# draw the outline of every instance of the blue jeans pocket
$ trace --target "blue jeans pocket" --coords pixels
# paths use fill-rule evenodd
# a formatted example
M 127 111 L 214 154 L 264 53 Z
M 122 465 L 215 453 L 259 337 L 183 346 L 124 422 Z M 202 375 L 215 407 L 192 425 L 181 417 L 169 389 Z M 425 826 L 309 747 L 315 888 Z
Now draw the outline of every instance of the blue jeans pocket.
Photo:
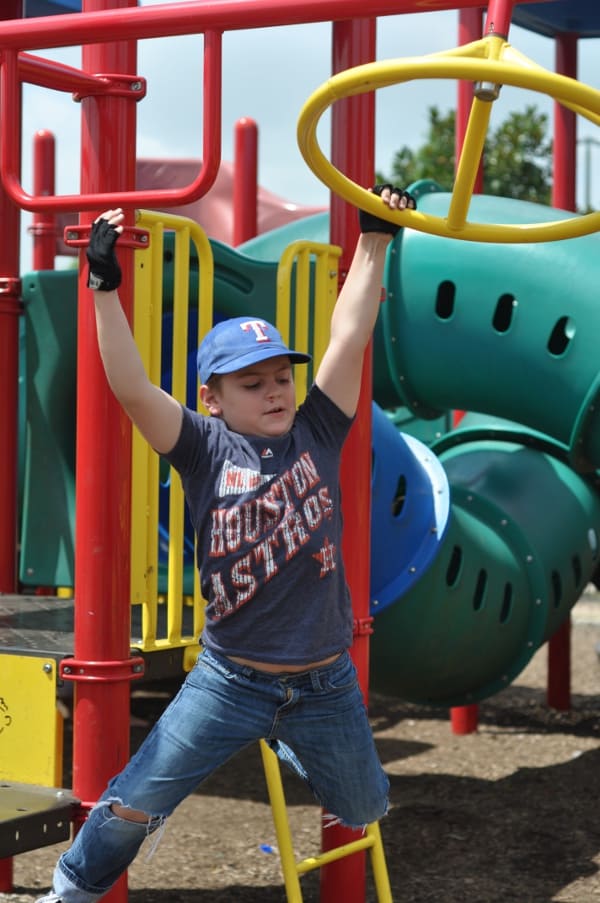
M 325 689 L 333 691 L 347 691 L 358 685 L 357 671 L 349 655 L 345 653 L 334 664 L 331 668 L 324 671 L 322 675 L 322 683 Z

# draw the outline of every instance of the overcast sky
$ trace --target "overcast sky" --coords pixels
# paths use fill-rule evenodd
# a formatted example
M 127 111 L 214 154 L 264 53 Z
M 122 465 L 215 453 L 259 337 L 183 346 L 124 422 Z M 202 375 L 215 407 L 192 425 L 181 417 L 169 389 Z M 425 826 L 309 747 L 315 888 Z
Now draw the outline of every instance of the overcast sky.
M 232 160 L 234 123 L 242 116 L 252 117 L 259 124 L 259 181 L 262 186 L 286 199 L 303 204 L 327 204 L 327 191 L 303 162 L 296 143 L 296 122 L 305 100 L 330 76 L 331 26 L 326 23 L 225 33 L 223 40 L 223 160 Z M 200 157 L 201 149 L 202 38 L 196 35 L 139 42 L 138 71 L 148 81 L 147 97 L 138 104 L 138 157 Z M 417 148 L 426 136 L 428 107 L 435 104 L 444 112 L 456 106 L 456 83 L 452 81 L 419 81 L 376 92 L 376 167 L 389 172 L 395 151 L 405 144 Z M 52 129 L 56 137 L 57 194 L 76 193 L 79 186 L 79 108 L 68 95 L 27 86 L 24 93 L 23 160 L 23 183 L 27 191 L 32 191 L 31 152 L 32 135 L 40 128 Z M 425 54 L 453 48 L 457 43 L 458 12 L 450 11 L 382 17 L 378 22 L 377 58 L 381 60 Z M 510 37 L 513 46 L 541 66 L 554 71 L 555 42 L 513 26 Z M 522 110 L 533 103 L 551 115 L 552 102 L 542 95 L 505 87 L 494 109 L 492 122 L 504 119 L 511 110 Z M 600 68 L 597 63 L 600 38 L 579 41 L 579 80 L 600 89 Z M 579 148 L 578 200 L 582 205 L 589 187 L 593 206 L 600 207 L 600 147 L 593 146 L 591 185 L 584 184 L 584 147 Z M 80 48 L 35 52 L 77 67 L 81 65 Z M 25 272 L 31 265 L 31 238 L 23 231 L 22 268 Z M 597 130 L 585 120 L 578 119 L 578 137 L 596 136 Z M 324 151 L 327 147 L 326 118 L 318 134 Z M 30 214 L 24 213 L 24 230 L 30 221 Z M 154 0 L 143 0 L 142 5 L 154 5 Z

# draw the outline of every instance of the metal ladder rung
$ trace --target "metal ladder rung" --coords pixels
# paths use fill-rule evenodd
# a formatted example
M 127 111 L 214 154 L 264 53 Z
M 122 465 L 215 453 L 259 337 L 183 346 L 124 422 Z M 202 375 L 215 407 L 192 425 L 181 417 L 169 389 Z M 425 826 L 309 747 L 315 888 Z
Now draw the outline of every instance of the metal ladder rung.
M 378 903 L 393 903 L 379 823 L 373 822 L 367 826 L 363 837 L 304 860 L 296 861 L 292 841 L 279 763 L 276 755 L 269 747 L 265 741 L 261 739 L 260 746 L 282 868 L 287 899 L 288 903 L 304 903 L 299 880 L 299 876 L 355 853 L 365 850 L 370 850 L 371 864 Z
M 370 833 L 366 833 L 363 837 L 322 853 L 317 856 L 309 857 L 296 863 L 296 869 L 299 874 L 304 874 L 357 852 L 372 848 L 378 840 Z M 369 831 L 370 826 L 368 826 L 365 832 Z

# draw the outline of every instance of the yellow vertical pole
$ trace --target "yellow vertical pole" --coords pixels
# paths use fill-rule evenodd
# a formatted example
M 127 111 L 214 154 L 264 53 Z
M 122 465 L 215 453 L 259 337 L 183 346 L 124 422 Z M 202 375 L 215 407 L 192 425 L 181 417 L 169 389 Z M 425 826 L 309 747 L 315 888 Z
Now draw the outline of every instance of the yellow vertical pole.
M 279 765 L 276 755 L 268 746 L 265 741 L 261 739 L 260 746 L 268 792 L 271 806 L 286 892 L 287 903 L 302 903 L 302 896 L 298 872 L 296 864 Z

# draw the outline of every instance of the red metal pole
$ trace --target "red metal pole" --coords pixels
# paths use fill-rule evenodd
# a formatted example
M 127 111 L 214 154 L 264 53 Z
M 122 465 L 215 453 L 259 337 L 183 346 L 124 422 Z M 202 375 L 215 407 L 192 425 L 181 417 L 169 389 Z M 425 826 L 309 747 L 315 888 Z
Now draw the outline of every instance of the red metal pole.
M 479 708 L 477 704 L 469 704 L 467 705 L 452 707 L 450 711 L 452 733 L 456 735 L 465 735 L 476 732 L 478 727 L 478 720 Z
M 185 4 L 172 3 L 118 10 L 114 18 L 77 13 L 61 15 L 60 20 L 53 16 L 28 19 L 25 23 L 15 23 L 0 28 L 0 46 L 20 50 L 85 45 L 100 41 L 141 39 L 199 33 L 206 29 L 220 31 L 239 30 L 318 22 L 347 21 L 365 15 L 365 0 L 250 0 L 189 0 Z M 425 10 L 429 12 L 481 6 L 481 0 L 369 0 L 368 11 L 373 18 Z M 93 12 L 86 6 L 84 11 Z
M 342 460 L 342 492 L 345 524 L 343 550 L 348 582 L 352 596 L 356 629 L 352 654 L 366 703 L 368 699 L 370 618 L 369 613 L 370 583 L 369 540 L 370 521 L 372 360 L 372 350 L 370 345 L 364 360 L 362 388 L 357 418 L 346 443 Z M 368 187 L 373 183 L 375 170 L 375 100 L 373 92 L 346 99 L 335 104 L 332 111 L 332 163 L 358 184 Z M 357 19 L 333 24 L 333 51 L 332 69 L 334 73 L 375 60 L 376 36 L 376 19 Z M 325 903 L 360 903 L 365 900 L 366 862 L 363 852 L 333 863 L 321 869 L 321 900 Z M 357 211 L 334 195 L 331 204 L 331 241 L 344 249 L 340 263 L 340 283 L 344 280 L 358 235 Z M 322 830 L 322 847 L 327 850 L 357 838 L 357 832 L 338 826 Z
M 50 211 L 43 211 L 33 214 L 32 225 L 29 230 L 33 237 L 33 250 L 32 261 L 34 270 L 54 270 L 56 247 L 56 216 Z M 53 195 L 55 191 L 55 137 L 49 130 L 39 130 L 34 137 L 33 157 L 34 165 L 34 195 Z
M 459 81 L 457 87 L 457 105 L 455 143 L 456 151 L 456 161 L 460 159 L 470 111 L 474 96 L 472 82 Z M 479 39 L 482 33 L 482 19 L 483 9 L 460 9 L 459 14 L 458 39 L 459 45 L 463 45 Z M 475 703 L 471 705 L 452 707 L 450 711 L 451 725 L 452 732 L 457 735 L 463 735 L 476 732 L 478 725 L 478 707 Z M 474 188 L 475 192 L 481 193 L 483 188 L 483 168 L 481 160 L 480 162 Z M 453 422 L 456 427 L 465 413 L 461 411 L 454 414 Z
M 554 107 L 554 141 L 552 206 L 571 211 L 576 211 L 576 114 L 555 102 Z M 571 706 L 571 622 L 569 616 L 548 642 L 547 681 L 547 705 L 566 712 Z M 576 79 L 578 66 L 577 51 L 577 35 L 561 34 L 556 38 L 556 49 L 555 66 L 557 73 Z
M 258 182 L 258 128 L 256 122 L 251 118 L 243 117 L 235 123 L 233 202 L 233 245 L 236 246 L 256 236 L 258 231 L 257 226 Z
M 511 18 L 515 0 L 490 0 L 488 5 L 487 14 L 484 31 L 485 34 L 495 34 L 507 38 L 509 33 Z
M 17 517 L 17 439 L 19 324 L 21 309 L 19 270 L 20 237 L 20 212 L 10 199 L 0 183 L 0 379 L 3 389 L 0 411 L 0 530 L 0 592 L 14 593 L 17 586 L 16 543 Z M 22 14 L 22 0 L 7 0 L 0 12 L 0 18 L 19 18 Z M 14 141 L 20 154 L 20 129 L 14 133 Z
M 131 426 L 109 389 L 98 353 L 92 297 L 86 286 L 86 267 L 81 265 L 79 281 L 76 471 L 75 619 L 75 660 L 83 677 L 95 675 L 94 663 L 113 663 L 114 669 L 106 665 L 101 679 L 76 680 L 74 719 L 73 790 L 86 806 L 97 799 L 110 777 L 120 771 L 129 757 L 129 680 L 120 665 L 130 658 L 130 597 L 129 574 Z M 82 98 L 82 135 L 81 192 L 132 190 L 135 186 L 136 103 L 132 97 L 96 95 Z M 83 70 L 92 73 L 105 72 L 135 75 L 137 51 L 135 42 L 111 42 L 83 48 Z M 128 316 L 132 314 L 132 257 L 122 253 L 123 283 L 119 293 Z M 137 0 L 84 0 L 84 11 L 134 6 Z M 106 898 L 113 903 L 126 903 L 127 884 L 125 875 Z M 92 217 L 85 215 L 81 221 L 89 222 Z
M 3 387 L 0 409 L 0 532 L 0 592 L 13 593 L 17 590 L 17 546 L 18 424 L 19 317 L 21 313 L 21 288 L 19 276 L 20 230 L 20 212 L 10 199 L 0 183 L 0 383 Z M 10 892 L 13 888 L 13 858 L 0 859 L 0 892 Z M 22 0 L 6 0 L 0 11 L 0 19 L 19 19 L 23 13 Z M 15 140 L 20 141 L 20 130 Z
M 554 102 L 554 142 L 552 206 L 571 211 L 576 211 L 575 179 L 576 161 L 576 116 L 574 112 Z M 556 40 L 555 68 L 557 73 L 576 79 L 578 64 L 578 51 L 577 36 L 572 34 L 560 34 Z

